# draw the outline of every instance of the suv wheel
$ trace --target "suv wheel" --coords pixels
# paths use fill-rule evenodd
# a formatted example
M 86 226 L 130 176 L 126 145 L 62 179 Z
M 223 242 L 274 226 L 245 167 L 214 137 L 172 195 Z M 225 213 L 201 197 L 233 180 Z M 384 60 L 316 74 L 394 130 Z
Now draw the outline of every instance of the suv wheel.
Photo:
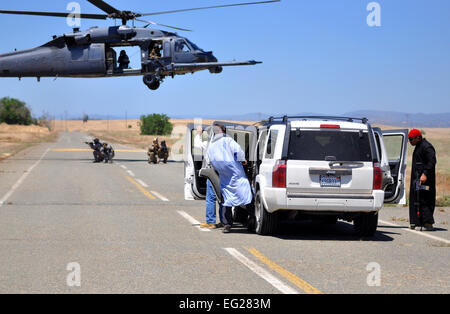
M 262 202 L 261 198 L 260 191 L 257 191 L 255 198 L 255 216 L 256 220 L 255 222 L 256 228 L 256 233 L 260 235 L 269 235 L 273 234 L 276 230 L 277 224 L 277 213 L 272 213 L 267 212 Z
M 368 213 L 361 213 L 360 216 L 354 219 L 354 228 L 358 235 L 363 236 L 373 236 L 375 233 L 377 229 L 378 223 L 378 212 L 372 212 Z

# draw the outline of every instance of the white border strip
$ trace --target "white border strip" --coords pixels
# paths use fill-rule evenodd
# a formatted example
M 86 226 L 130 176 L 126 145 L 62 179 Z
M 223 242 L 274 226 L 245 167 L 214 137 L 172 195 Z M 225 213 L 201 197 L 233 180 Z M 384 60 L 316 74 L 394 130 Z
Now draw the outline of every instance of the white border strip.
M 168 199 L 157 192 L 155 191 L 149 191 L 161 200 L 165 202 L 169 202 L 169 199 Z
M 148 188 L 149 187 L 146 183 L 139 179 L 136 179 L 136 180 L 139 184 L 145 188 Z
M 282 282 L 277 278 L 264 269 L 253 262 L 246 257 L 237 250 L 233 248 L 225 248 L 224 250 L 228 252 L 232 256 L 239 261 L 249 268 L 249 269 L 269 283 L 274 287 L 284 294 L 299 294 L 299 292 L 288 286 Z
M 200 228 L 200 222 L 199 222 L 188 214 L 186 212 L 182 211 L 177 211 L 180 215 L 201 231 L 205 232 L 209 232 L 210 230 L 206 228 Z
M 379 222 L 380 222 L 387 225 L 398 227 L 402 227 L 403 230 L 408 231 L 417 235 L 423 236 L 438 241 L 446 243 L 446 244 L 450 244 L 450 240 L 449 240 L 434 236 L 426 232 L 425 231 L 421 232 L 414 230 L 408 228 L 403 226 L 388 222 L 383 220 L 379 220 Z
M 24 181 L 31 172 L 42 160 L 45 156 L 50 150 L 50 148 L 49 147 L 36 163 L 33 164 L 19 179 L 12 187 L 3 197 L 0 201 L 0 206 L 1 208 L 4 204 L 9 198 L 19 187 Z

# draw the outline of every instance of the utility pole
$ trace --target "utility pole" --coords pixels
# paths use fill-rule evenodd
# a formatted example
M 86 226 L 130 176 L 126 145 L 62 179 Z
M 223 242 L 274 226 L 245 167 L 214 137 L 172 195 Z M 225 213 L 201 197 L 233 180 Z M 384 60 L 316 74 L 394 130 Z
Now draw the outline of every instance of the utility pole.
M 68 120 L 68 113 L 66 109 L 64 113 L 65 127 L 65 132 L 68 132 L 68 123 L 67 118 Z

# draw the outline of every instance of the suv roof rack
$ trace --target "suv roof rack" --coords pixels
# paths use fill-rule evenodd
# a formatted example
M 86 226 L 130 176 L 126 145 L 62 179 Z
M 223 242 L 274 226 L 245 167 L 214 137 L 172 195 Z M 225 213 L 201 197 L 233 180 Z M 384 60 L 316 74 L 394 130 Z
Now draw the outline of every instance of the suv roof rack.
M 274 120 L 282 120 L 278 122 L 281 122 L 286 123 L 291 119 L 302 119 L 306 120 L 311 119 L 336 120 L 341 121 L 354 122 L 354 120 L 358 120 L 362 122 L 363 124 L 367 124 L 369 119 L 365 118 L 344 117 L 340 116 L 289 116 L 285 115 L 287 116 L 277 117 L 270 117 L 268 121 L 269 123 L 273 123 L 277 121 Z

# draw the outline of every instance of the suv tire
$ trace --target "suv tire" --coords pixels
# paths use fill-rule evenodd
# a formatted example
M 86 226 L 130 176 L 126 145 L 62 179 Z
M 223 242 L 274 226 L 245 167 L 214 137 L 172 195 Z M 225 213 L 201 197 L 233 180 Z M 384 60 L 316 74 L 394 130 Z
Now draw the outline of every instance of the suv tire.
M 277 213 L 269 213 L 265 208 L 262 202 L 261 197 L 260 191 L 257 191 L 255 198 L 255 224 L 256 233 L 260 235 L 271 235 L 275 233 L 278 224 Z
M 378 223 L 378 212 L 371 212 L 369 213 L 361 213 L 360 216 L 354 219 L 354 228 L 356 232 L 359 236 L 363 236 L 370 237 L 374 235 L 377 229 Z

